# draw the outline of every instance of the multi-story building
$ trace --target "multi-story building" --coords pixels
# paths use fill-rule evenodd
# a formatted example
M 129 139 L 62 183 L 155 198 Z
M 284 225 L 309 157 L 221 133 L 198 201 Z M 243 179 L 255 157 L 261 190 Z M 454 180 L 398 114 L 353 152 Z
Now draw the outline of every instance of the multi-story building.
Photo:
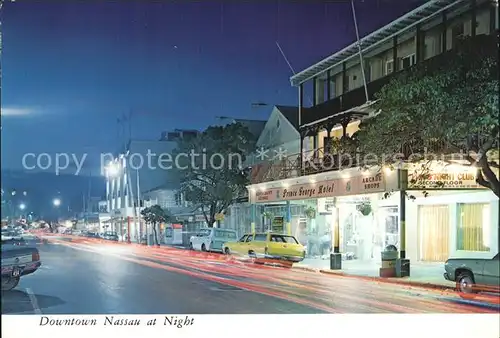
M 459 38 L 463 36 L 496 35 L 498 31 L 498 2 L 489 0 L 431 0 L 416 9 L 293 76 L 291 80 L 292 85 L 298 87 L 299 101 L 300 151 L 284 164 L 280 163 L 280 168 L 287 168 L 286 179 L 270 177 L 249 186 L 250 201 L 254 207 L 281 205 L 281 211 L 274 215 L 277 223 L 286 223 L 285 231 L 294 235 L 308 247 L 308 257 L 322 256 L 333 246 L 333 252 L 341 254 L 343 259 L 354 259 L 366 261 L 380 261 L 380 252 L 388 245 L 393 244 L 399 249 L 401 257 L 417 261 L 442 262 L 451 256 L 493 257 L 498 248 L 498 199 L 493 193 L 478 186 L 473 173 L 448 190 L 432 191 L 428 197 L 419 197 L 408 203 L 402 190 L 409 188 L 403 183 L 404 172 L 388 170 L 379 172 L 361 171 L 355 163 L 342 167 L 340 163 L 325 163 L 336 150 L 331 148 L 332 140 L 351 137 L 357 130 L 361 120 L 373 116 L 374 95 L 397 74 L 406 71 L 416 64 L 427 63 L 429 67 L 453 53 Z M 312 95 L 312 106 L 305 105 L 307 95 Z M 390 191 L 396 191 L 390 198 L 383 198 Z M 454 170 L 469 171 L 463 167 Z
M 230 122 L 237 122 L 241 123 L 247 127 L 252 135 L 257 138 L 256 145 L 256 152 L 248 156 L 243 166 L 251 168 L 250 182 L 259 182 L 263 180 L 267 180 L 271 177 L 277 178 L 283 178 L 284 170 L 268 170 L 278 168 L 278 166 L 269 166 L 270 161 L 276 164 L 284 161 L 288 154 L 297 154 L 300 150 L 300 137 L 298 129 L 298 107 L 294 107 L 281 105 L 274 106 L 267 121 L 246 120 L 236 119 Z M 251 231 L 252 227 L 252 211 L 248 199 L 248 193 L 243 196 L 240 196 L 235 203 L 230 206 L 225 212 L 225 216 L 222 226 L 236 230 L 240 234 Z M 265 219 L 259 217 L 253 225 L 255 229 L 261 229 L 265 228 Z M 262 214 L 262 210 L 256 214 Z
M 138 216 L 143 205 L 143 195 L 169 182 L 170 172 L 175 164 L 173 153 L 177 145 L 178 139 L 195 136 L 199 131 L 191 130 L 176 130 L 169 132 L 163 132 L 159 140 L 130 140 L 127 147 L 127 151 L 113 159 L 106 167 L 106 193 L 108 210 L 111 216 L 111 225 L 110 229 L 125 238 L 128 233 L 132 241 L 137 241 L 138 237 L 144 234 L 143 227 L 140 227 L 140 220 Z

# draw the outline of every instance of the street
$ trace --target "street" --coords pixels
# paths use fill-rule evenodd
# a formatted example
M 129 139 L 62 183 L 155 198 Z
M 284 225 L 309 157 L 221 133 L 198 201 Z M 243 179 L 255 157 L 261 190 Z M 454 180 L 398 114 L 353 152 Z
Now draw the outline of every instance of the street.
M 43 266 L 34 274 L 24 277 L 16 289 L 2 294 L 2 314 L 264 314 L 365 313 L 498 313 L 498 306 L 479 306 L 473 302 L 462 301 L 456 294 L 418 288 L 322 274 L 234 261 L 226 261 L 222 255 L 202 255 L 185 250 L 170 248 L 148 248 L 132 245 L 109 243 L 75 243 L 52 239 L 48 244 L 39 245 Z

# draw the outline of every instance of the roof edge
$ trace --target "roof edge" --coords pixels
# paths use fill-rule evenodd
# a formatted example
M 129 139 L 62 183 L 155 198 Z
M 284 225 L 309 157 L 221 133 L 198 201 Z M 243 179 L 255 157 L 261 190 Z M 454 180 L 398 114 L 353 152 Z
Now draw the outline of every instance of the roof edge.
M 361 45 L 368 40 L 375 37 L 393 26 L 403 23 L 403 21 L 407 20 L 412 16 L 417 14 L 425 10 L 430 7 L 440 4 L 442 4 L 443 8 L 432 15 L 438 14 L 443 11 L 460 3 L 465 3 L 465 0 L 458 0 L 448 3 L 446 3 L 441 0 L 430 0 L 422 5 L 392 21 L 386 25 L 376 30 L 360 39 Z M 343 53 L 345 53 L 354 48 L 358 48 L 358 40 L 325 58 L 290 77 L 291 86 L 297 86 L 309 80 L 318 74 L 334 67 L 340 62 L 343 62 L 359 54 L 359 52 L 355 53 L 336 63 L 334 65 L 328 66 L 323 70 L 317 72 L 311 76 L 306 75 L 322 64 L 331 61 L 336 57 Z M 421 21 L 420 20 L 412 24 L 411 24 L 395 33 L 375 43 L 370 44 L 361 51 L 363 52 L 377 44 L 387 40 L 396 34 L 399 34 L 409 29 Z M 427 20 L 430 16 L 426 16 L 426 17 L 421 20 Z

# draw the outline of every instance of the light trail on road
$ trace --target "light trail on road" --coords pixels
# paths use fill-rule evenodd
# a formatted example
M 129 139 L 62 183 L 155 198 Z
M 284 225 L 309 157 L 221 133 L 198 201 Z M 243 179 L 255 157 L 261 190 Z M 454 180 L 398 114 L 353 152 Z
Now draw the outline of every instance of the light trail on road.
M 198 278 L 232 286 L 312 307 L 330 313 L 494 313 L 498 313 L 499 309 L 492 306 L 478 306 L 478 304 L 463 302 L 455 293 L 401 285 L 375 282 L 345 276 L 331 276 L 319 273 L 256 264 L 235 259 L 228 259 L 224 255 L 199 253 L 175 248 L 154 248 L 118 243 L 98 243 L 90 241 L 66 242 L 54 240 L 66 246 L 110 256 L 157 269 L 161 269 Z

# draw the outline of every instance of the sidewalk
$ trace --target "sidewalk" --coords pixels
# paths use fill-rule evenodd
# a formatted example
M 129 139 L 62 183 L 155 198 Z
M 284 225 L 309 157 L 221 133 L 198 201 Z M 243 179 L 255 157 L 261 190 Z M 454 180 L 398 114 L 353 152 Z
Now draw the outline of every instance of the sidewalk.
M 342 270 L 330 270 L 330 263 L 329 259 L 307 259 L 293 266 L 294 269 L 306 270 L 319 272 L 327 274 L 338 275 L 368 279 L 383 282 L 430 287 L 442 289 L 455 289 L 455 283 L 445 280 L 443 276 L 444 268 L 444 263 L 435 263 L 411 262 L 410 271 L 410 277 L 396 278 L 381 278 L 379 275 L 379 270 L 381 263 L 373 261 L 366 261 L 348 260 L 342 261 Z

